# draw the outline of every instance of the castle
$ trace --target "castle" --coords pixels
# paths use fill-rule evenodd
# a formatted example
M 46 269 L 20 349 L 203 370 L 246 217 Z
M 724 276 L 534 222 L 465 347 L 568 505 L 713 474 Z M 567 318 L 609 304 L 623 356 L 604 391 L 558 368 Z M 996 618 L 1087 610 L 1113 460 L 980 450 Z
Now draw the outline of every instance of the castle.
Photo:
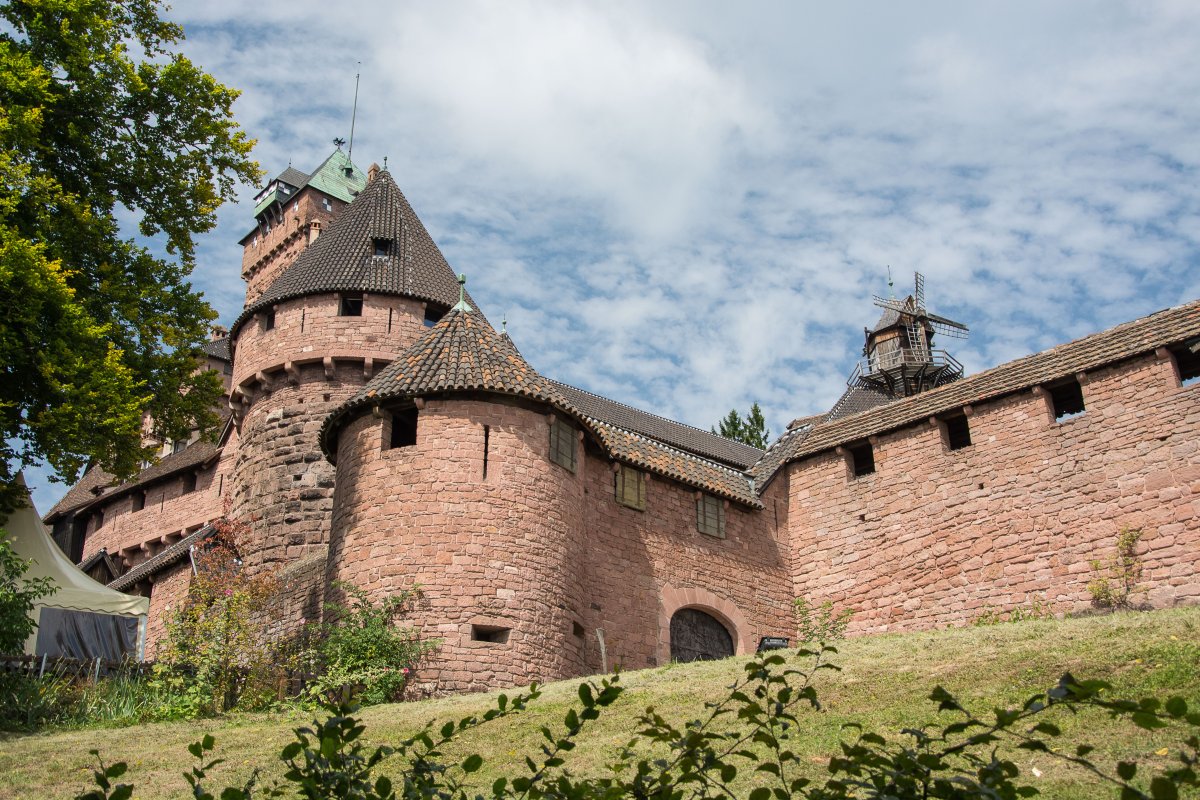
M 1200 602 L 1200 302 L 1179 306 L 968 377 L 933 341 L 963 327 L 926 311 L 920 289 L 904 300 L 888 300 L 843 397 L 829 413 L 796 421 L 764 451 L 641 411 L 540 375 L 482 315 L 386 169 L 362 171 L 338 149 L 311 175 L 289 167 L 255 197 L 255 225 L 242 240 L 246 305 L 226 335 L 220 330 L 205 348 L 206 366 L 223 373 L 229 398 L 219 439 L 162 443 L 162 458 L 124 484 L 92 468 L 47 515 L 57 542 L 84 570 L 116 589 L 150 596 L 150 653 L 168 610 L 186 595 L 193 553 L 224 513 L 251 522 L 242 555 L 249 568 L 276 567 L 293 589 L 280 603 L 293 621 L 314 614 L 329 583 L 349 580 L 377 598 L 420 583 L 425 599 L 413 622 L 441 645 L 419 677 L 433 691 L 462 691 L 753 651 L 764 637 L 794 636 L 794 597 L 855 609 L 851 633 L 963 625 L 987 610 L 1006 611 L 1037 601 L 1060 613 L 1088 607 L 1093 559 L 1107 557 L 1122 527 L 1141 528 L 1146 601 L 1155 606 Z

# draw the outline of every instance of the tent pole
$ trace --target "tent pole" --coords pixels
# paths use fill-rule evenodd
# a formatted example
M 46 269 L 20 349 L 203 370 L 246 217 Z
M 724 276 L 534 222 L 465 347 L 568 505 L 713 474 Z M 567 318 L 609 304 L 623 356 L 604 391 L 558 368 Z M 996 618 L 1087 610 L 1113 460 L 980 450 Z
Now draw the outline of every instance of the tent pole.
M 148 617 L 144 615 L 139 617 L 137 640 L 137 660 L 142 663 L 145 659 L 145 650 L 147 629 Z

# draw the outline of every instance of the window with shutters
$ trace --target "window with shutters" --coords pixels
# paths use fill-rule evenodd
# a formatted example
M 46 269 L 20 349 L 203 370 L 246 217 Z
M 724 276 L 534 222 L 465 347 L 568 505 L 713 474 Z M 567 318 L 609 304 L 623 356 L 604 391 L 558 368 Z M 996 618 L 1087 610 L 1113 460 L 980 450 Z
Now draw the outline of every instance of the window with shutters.
M 626 465 L 620 465 L 614 474 L 615 496 L 618 503 L 624 506 L 641 511 L 646 510 L 646 473 Z
M 705 493 L 696 499 L 697 517 L 697 530 L 703 534 L 721 538 L 725 538 L 725 523 L 724 502 L 719 498 Z
M 573 472 L 576 470 L 576 449 L 577 439 L 575 430 L 572 426 L 556 416 L 550 426 L 550 457 L 551 461 Z

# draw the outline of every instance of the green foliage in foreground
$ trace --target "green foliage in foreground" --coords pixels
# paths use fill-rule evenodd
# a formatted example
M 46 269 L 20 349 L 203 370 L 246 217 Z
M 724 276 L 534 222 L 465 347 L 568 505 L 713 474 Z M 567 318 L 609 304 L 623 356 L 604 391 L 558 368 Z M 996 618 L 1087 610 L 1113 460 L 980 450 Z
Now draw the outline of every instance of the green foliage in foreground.
M 893 739 L 851 724 L 822 781 L 807 778 L 792 744 L 804 735 L 803 714 L 821 709 L 813 679 L 820 671 L 838 669 L 825 660 L 835 649 L 798 650 L 794 667 L 778 652 L 759 655 L 745 665 L 745 673 L 720 701 L 706 704 L 703 716 L 674 726 L 651 707 L 639 717 L 637 734 L 623 747 L 604 778 L 578 778 L 569 770 L 569 757 L 587 728 L 623 693 L 618 677 L 578 685 L 578 703 L 567 712 L 559 729 L 543 726 L 540 752 L 527 755 L 514 774 L 497 778 L 489 790 L 492 798 L 721 798 L 834 800 L 838 798 L 1011 798 L 1037 795 L 1014 761 L 1001 754 L 1000 744 L 1046 754 L 1108 783 L 1120 798 L 1176 799 L 1200 787 L 1200 717 L 1183 698 L 1126 700 L 1109 698 L 1112 686 L 1100 681 L 1079 681 L 1067 673 L 1049 690 L 1029 697 L 1018 709 L 998 709 L 986 718 L 973 714 L 940 686 L 928 698 L 952 719 L 945 725 L 906 730 Z M 256 774 L 246 783 L 214 794 L 205 787 L 208 771 L 221 761 L 210 757 L 216 743 L 210 735 L 188 748 L 198 763 L 186 775 L 193 797 L 244 800 L 255 797 L 356 798 L 363 800 L 468 796 L 463 780 L 484 765 L 477 753 L 451 762 L 444 757 L 445 747 L 463 732 L 524 709 L 541 694 L 536 686 L 513 699 L 501 694 L 494 709 L 436 727 L 432 723 L 397 745 L 367 749 L 359 740 L 365 729 L 350 707 L 337 708 L 329 718 L 295 730 L 296 739 L 279 754 L 287 769 L 281 782 L 258 790 Z M 1093 746 L 1067 741 L 1055 719 L 1092 708 L 1146 730 L 1173 728 L 1181 735 L 1172 767 L 1149 772 L 1130 760 L 1106 766 L 1089 761 Z M 76 800 L 126 800 L 134 795 L 134 785 L 115 783 L 127 773 L 125 763 L 105 765 L 94 750 L 100 768 L 93 775 L 97 788 Z M 377 766 L 390 757 L 404 761 L 401 780 L 374 775 Z
M 31 614 L 37 599 L 51 594 L 57 589 L 49 578 L 28 579 L 23 577 L 31 564 L 16 553 L 8 540 L 7 532 L 0 528 L 0 654 L 21 653 L 26 639 L 36 629 Z

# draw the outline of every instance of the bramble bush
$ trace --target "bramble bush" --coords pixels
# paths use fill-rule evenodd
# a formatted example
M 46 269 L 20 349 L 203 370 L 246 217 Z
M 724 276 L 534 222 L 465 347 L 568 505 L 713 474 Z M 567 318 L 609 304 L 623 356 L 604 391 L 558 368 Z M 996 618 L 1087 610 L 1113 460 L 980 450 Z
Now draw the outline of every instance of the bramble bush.
M 706 704 L 704 715 L 677 727 L 650 708 L 640 717 L 638 732 L 619 752 L 607 776 L 579 778 L 569 770 L 569 757 L 589 725 L 623 693 L 618 676 L 579 684 L 577 705 L 567 712 L 558 730 L 543 726 L 540 751 L 526 756 L 512 775 L 497 778 L 483 795 L 465 784 L 484 764 L 479 754 L 448 762 L 444 749 L 463 732 L 522 710 L 540 695 L 537 685 L 511 699 L 503 693 L 489 712 L 426 728 L 393 747 L 365 748 L 359 740 L 365 729 L 350 706 L 332 708 L 329 718 L 295 730 L 296 739 L 279 754 L 286 768 L 281 782 L 258 790 L 256 773 L 247 783 L 214 794 L 204 787 L 208 771 L 221 761 L 210 757 L 215 745 L 211 735 L 189 747 L 198 764 L 185 776 L 196 799 L 249 800 L 252 796 L 389 800 L 400 798 L 665 798 L 718 798 L 840 800 L 847 798 L 981 798 L 1006 800 L 1038 794 L 1000 746 L 1043 753 L 1109 784 L 1123 800 L 1174 800 L 1184 790 L 1200 788 L 1200 716 L 1181 698 L 1110 699 L 1111 687 L 1102 681 L 1079 681 L 1067 673 L 1049 690 L 1033 695 L 1019 707 L 977 716 L 939 686 L 929 696 L 952 719 L 948 724 L 907 730 L 891 739 L 853 724 L 820 778 L 789 747 L 804 732 L 803 713 L 821 708 L 813 680 L 820 671 L 838 669 L 826 659 L 837 651 L 830 644 L 796 651 L 792 664 L 778 651 L 759 654 L 745 665 L 745 674 L 720 701 Z M 1135 761 L 1121 761 L 1111 767 L 1092 763 L 1090 745 L 1066 741 L 1054 718 L 1096 709 L 1144 729 L 1175 728 L 1183 732 L 1173 766 L 1147 775 Z M 97 788 L 76 800 L 129 800 L 134 785 L 114 783 L 126 773 L 124 763 L 106 766 L 92 750 L 100 766 L 94 777 Z M 374 775 L 375 768 L 388 757 L 404 761 L 400 781 Z
M 1096 576 L 1087 586 L 1094 605 L 1100 608 L 1128 609 L 1133 607 L 1133 597 L 1143 589 L 1139 584 L 1143 573 L 1143 566 L 1137 547 L 1143 534 L 1142 529 L 1123 527 L 1116 538 L 1116 554 L 1106 560 L 1092 560 L 1090 566 Z

